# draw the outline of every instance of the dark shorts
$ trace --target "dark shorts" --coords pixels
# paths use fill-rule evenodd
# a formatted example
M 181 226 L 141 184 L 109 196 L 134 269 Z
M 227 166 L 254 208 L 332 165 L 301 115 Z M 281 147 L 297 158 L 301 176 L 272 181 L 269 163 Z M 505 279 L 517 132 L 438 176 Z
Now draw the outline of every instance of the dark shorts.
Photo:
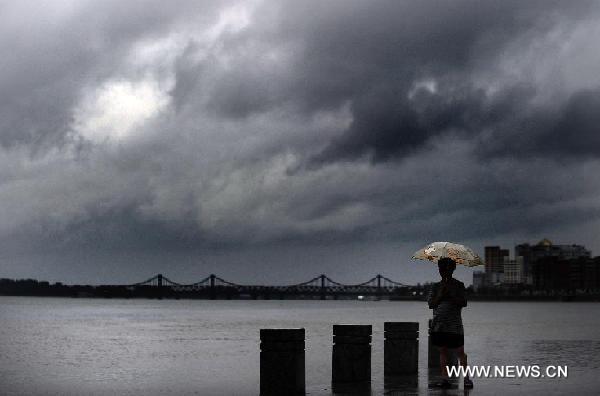
M 430 336 L 432 344 L 438 347 L 445 347 L 453 349 L 458 348 L 464 345 L 464 335 L 455 333 L 443 332 L 432 332 Z

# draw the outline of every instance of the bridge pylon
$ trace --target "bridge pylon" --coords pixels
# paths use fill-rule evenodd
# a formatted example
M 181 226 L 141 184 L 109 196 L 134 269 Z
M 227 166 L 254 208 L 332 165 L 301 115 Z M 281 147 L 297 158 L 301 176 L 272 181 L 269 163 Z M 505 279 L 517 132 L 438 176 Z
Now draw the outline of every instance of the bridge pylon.
M 216 276 L 215 274 L 211 274 L 210 277 L 210 289 L 209 291 L 211 300 L 215 300 L 216 299 L 216 295 L 215 284 Z
M 321 297 L 320 295 L 321 300 L 325 300 L 326 298 L 326 280 L 327 276 L 325 274 L 321 274 L 319 278 L 320 278 L 321 286 L 320 284 L 321 290 Z

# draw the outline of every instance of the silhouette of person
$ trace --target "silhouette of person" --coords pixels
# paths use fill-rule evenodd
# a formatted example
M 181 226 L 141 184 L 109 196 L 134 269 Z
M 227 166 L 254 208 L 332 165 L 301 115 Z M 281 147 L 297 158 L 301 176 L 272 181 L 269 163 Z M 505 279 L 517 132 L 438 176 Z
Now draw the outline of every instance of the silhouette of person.
M 467 356 L 464 351 L 464 333 L 461 314 L 462 308 L 467 306 L 465 287 L 463 283 L 452 277 L 456 265 L 455 261 L 449 258 L 439 258 L 438 265 L 441 281 L 433 285 L 428 300 L 429 309 L 433 309 L 433 318 L 431 326 L 431 338 L 432 344 L 439 348 L 440 356 L 440 364 L 442 379 L 438 386 L 444 388 L 451 388 L 446 367 L 448 364 L 448 350 L 456 350 L 461 366 L 467 367 Z M 473 382 L 465 375 L 464 382 L 464 388 L 473 388 Z

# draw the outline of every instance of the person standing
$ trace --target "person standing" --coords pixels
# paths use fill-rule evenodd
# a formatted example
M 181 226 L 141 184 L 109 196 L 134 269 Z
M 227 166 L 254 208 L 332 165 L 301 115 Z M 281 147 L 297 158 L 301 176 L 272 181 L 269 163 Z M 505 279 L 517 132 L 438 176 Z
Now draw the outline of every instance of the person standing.
M 465 287 L 463 283 L 452 277 L 454 271 L 456 267 L 456 262 L 450 258 L 444 257 L 438 260 L 439 273 L 442 278 L 440 282 L 433 284 L 428 300 L 429 309 L 433 309 L 433 317 L 431 331 L 431 340 L 433 345 L 439 348 L 440 356 L 440 364 L 442 380 L 438 385 L 443 388 L 450 388 L 447 369 L 449 350 L 456 350 L 461 366 L 467 367 L 467 356 L 464 350 L 464 332 L 461 314 L 462 308 L 467 306 Z M 473 382 L 465 375 L 464 382 L 464 388 L 473 388 Z

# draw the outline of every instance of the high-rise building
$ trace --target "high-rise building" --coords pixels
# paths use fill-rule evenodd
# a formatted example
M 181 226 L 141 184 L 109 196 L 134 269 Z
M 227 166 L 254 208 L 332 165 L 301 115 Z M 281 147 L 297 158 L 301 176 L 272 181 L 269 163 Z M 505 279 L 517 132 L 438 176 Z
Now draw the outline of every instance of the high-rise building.
M 554 245 L 549 239 L 544 239 L 533 245 L 526 243 L 515 246 L 515 258 L 511 261 L 509 250 L 496 246 L 485 246 L 485 273 L 473 275 L 474 288 L 486 286 L 515 285 L 519 284 L 532 285 L 537 288 L 565 287 L 566 281 L 563 276 L 571 278 L 569 285 L 580 285 L 586 282 L 595 285 L 596 281 L 590 279 L 598 276 L 599 271 L 595 266 L 599 261 L 591 261 L 591 252 L 581 245 Z
M 503 284 L 521 284 L 526 283 L 526 278 L 523 269 L 523 256 L 517 256 L 514 260 L 510 260 L 508 256 L 505 256 L 504 267 L 504 275 Z
M 554 245 L 549 239 L 543 239 L 535 245 L 529 245 L 528 243 L 517 245 L 515 248 L 515 256 L 522 256 L 525 264 L 529 264 L 543 257 L 556 257 L 566 259 L 574 259 L 582 257 L 591 258 L 591 251 L 587 250 L 584 246 L 575 244 L 567 245 Z
M 485 269 L 486 273 L 502 273 L 504 270 L 504 263 L 505 257 L 509 257 L 509 249 L 502 249 L 498 246 L 487 246 L 484 248 L 485 254 Z
M 567 259 L 554 256 L 548 256 L 540 259 L 532 263 L 533 283 L 535 289 L 542 290 L 553 291 L 564 290 L 600 291 L 600 257 L 592 258 L 582 256 L 574 259 Z
M 500 248 L 499 246 L 487 246 L 484 248 L 485 258 L 485 273 L 483 283 L 486 286 L 494 286 L 503 283 L 504 279 L 504 260 L 509 257 L 509 250 Z
M 591 258 L 591 251 L 587 250 L 584 246 L 575 244 L 567 245 L 554 245 L 549 239 L 543 239 L 535 245 L 531 245 L 526 243 L 515 246 L 515 257 L 519 256 L 523 257 L 523 272 L 526 279 L 526 283 L 530 284 L 533 282 L 532 269 L 532 264 L 543 258 L 553 257 L 558 259 L 571 260 L 581 258 Z

